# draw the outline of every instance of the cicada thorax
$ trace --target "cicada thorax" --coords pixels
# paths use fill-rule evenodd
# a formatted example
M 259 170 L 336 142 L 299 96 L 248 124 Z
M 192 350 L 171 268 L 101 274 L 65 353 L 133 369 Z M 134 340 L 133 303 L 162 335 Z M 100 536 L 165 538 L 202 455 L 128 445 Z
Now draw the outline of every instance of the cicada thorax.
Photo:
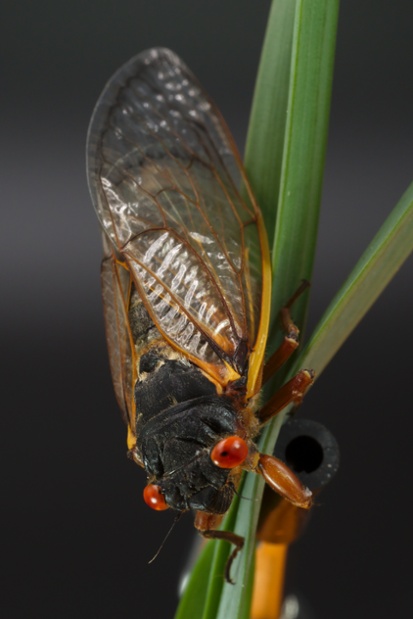
M 212 449 L 225 437 L 238 436 L 250 440 L 253 430 L 248 420 L 255 418 L 248 411 L 245 399 L 245 380 L 240 379 L 226 389 L 210 380 L 201 369 L 167 343 L 152 320 L 136 290 L 132 290 L 130 299 L 129 322 L 135 345 L 137 378 L 134 389 L 136 409 L 136 424 L 134 430 L 136 438 L 136 456 L 142 463 L 148 475 L 148 482 L 157 486 L 165 499 L 167 506 L 182 511 L 193 509 L 219 514 L 226 512 L 231 503 L 241 471 L 240 467 L 224 468 L 216 465 L 211 458 Z

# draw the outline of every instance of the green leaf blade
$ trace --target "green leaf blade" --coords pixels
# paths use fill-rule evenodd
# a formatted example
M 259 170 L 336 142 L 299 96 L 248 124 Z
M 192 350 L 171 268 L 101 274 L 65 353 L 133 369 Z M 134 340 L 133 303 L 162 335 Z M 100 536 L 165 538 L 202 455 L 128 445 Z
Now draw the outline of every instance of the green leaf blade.
M 273 247 L 274 277 L 273 302 L 275 319 L 281 306 L 298 286 L 303 277 L 309 278 L 312 270 L 318 220 L 327 130 L 338 7 L 338 0 L 274 0 L 272 6 L 261 59 L 249 128 L 245 161 L 248 175 L 266 221 L 270 242 Z M 249 615 L 253 583 L 255 536 L 264 482 L 258 475 L 248 474 L 239 490 L 242 500 L 233 505 L 223 526 L 245 537 L 245 546 L 235 561 L 231 572 L 236 585 L 223 582 L 225 563 L 230 550 L 229 545 L 219 555 L 210 553 L 210 573 L 201 572 L 206 581 L 205 589 L 201 589 L 192 578 L 183 597 L 202 596 L 204 607 L 195 615 L 203 619 L 247 619 Z M 264 434 L 259 447 L 267 452 L 272 451 L 282 420 L 280 415 Z M 303 322 L 308 294 L 294 306 L 294 316 L 300 326 Z M 192 609 L 185 613 L 186 603 L 183 598 L 177 619 L 193 619 Z M 277 340 L 275 327 L 271 332 L 271 349 L 275 348 Z M 223 585 L 217 586 L 217 578 Z
M 280 309 L 298 286 L 302 279 L 311 280 L 317 235 L 329 117 L 333 67 L 338 11 L 338 2 L 318 0 L 317 2 L 297 2 L 292 50 L 287 118 L 285 130 L 283 157 L 274 239 L 272 251 L 273 279 L 272 309 L 273 313 L 268 350 L 270 354 L 279 344 L 281 334 L 276 322 Z M 304 295 L 294 306 L 294 320 L 302 329 L 309 295 Z
M 272 3 L 260 60 L 249 123 L 245 154 L 245 164 L 250 182 L 266 223 L 270 246 L 272 246 L 276 219 L 276 208 L 279 192 L 287 116 L 292 46 L 297 1 L 293 0 L 280 0 Z
M 310 367 L 320 374 L 384 289 L 413 250 L 413 183 L 412 183 L 382 226 L 329 306 L 303 352 L 297 360 L 296 367 L 303 366 Z
M 333 0 L 319 0 L 313 3 L 277 0 L 273 5 L 263 50 L 263 63 L 260 67 L 247 144 L 246 167 L 265 217 L 267 226 L 275 225 L 273 240 L 274 290 L 273 295 L 274 317 L 302 279 L 310 277 L 314 258 L 327 134 L 338 4 Z M 250 500 L 240 502 L 234 528 L 235 532 L 246 537 L 246 542 L 235 571 L 237 582 L 235 586 L 224 584 L 217 619 L 248 616 L 250 600 L 248 586 L 251 582 L 255 547 L 255 531 L 258 520 L 263 483 L 259 477 L 249 474 L 240 492 Z M 272 451 L 283 419 L 280 415 L 264 434 L 260 442 L 260 448 L 268 453 Z M 280 77 L 275 74 L 280 64 L 269 62 L 272 54 L 276 57 L 281 54 L 284 62 L 288 62 Z M 283 79 L 289 97 L 279 97 L 271 83 L 281 84 Z M 299 307 L 294 306 L 294 318 L 300 308 L 299 325 L 303 320 L 306 299 L 302 299 Z M 284 31 L 292 27 L 290 38 Z M 285 53 L 289 41 L 289 58 Z M 279 38 L 283 39 L 283 46 L 278 45 Z M 261 178 L 263 185 L 256 185 Z M 280 151 L 283 157 L 277 161 Z M 281 136 L 276 134 L 282 127 Z

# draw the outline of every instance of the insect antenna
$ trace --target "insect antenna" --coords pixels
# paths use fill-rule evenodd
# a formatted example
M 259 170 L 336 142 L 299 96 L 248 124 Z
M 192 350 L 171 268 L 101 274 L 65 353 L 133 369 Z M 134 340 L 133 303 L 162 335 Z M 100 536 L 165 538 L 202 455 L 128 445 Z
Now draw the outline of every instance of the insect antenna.
M 153 557 L 148 561 L 148 565 L 154 562 L 159 555 L 161 551 L 164 546 L 166 541 L 170 535 L 173 529 L 182 516 L 184 512 L 179 512 L 175 517 L 170 527 L 160 545 L 160 546 Z

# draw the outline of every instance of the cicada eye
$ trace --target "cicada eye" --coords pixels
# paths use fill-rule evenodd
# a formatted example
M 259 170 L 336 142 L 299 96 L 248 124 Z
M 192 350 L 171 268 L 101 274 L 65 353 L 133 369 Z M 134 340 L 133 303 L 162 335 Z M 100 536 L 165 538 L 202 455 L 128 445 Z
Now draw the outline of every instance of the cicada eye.
M 168 509 L 168 506 L 163 495 L 159 486 L 155 484 L 148 484 L 144 489 L 143 494 L 144 500 L 148 506 L 157 511 Z
M 230 469 L 240 465 L 244 462 L 248 455 L 248 445 L 243 439 L 236 435 L 225 438 L 217 443 L 212 450 L 210 456 L 214 464 L 221 468 L 226 468 Z

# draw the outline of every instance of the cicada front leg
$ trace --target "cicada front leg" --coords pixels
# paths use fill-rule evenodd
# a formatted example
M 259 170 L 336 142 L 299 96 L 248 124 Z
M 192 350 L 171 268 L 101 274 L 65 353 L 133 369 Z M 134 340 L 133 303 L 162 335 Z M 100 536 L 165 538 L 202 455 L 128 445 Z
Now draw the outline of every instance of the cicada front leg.
M 298 406 L 301 402 L 306 392 L 314 381 L 315 375 L 313 370 L 304 369 L 299 371 L 296 375 L 279 389 L 276 392 L 270 399 L 256 414 L 261 424 L 265 424 L 273 417 L 283 410 L 287 405 L 292 404 Z
M 312 504 L 312 492 L 304 486 L 288 466 L 272 455 L 260 454 L 254 469 L 257 473 L 262 475 L 268 485 L 281 496 L 300 508 L 309 509 Z M 255 414 L 261 424 L 265 424 L 290 404 L 297 406 L 301 403 L 306 392 L 313 382 L 315 375 L 313 370 L 303 369 L 274 393 L 267 403 Z M 282 343 L 265 365 L 263 375 L 263 383 L 270 379 L 273 374 L 285 363 L 298 346 L 299 329 L 292 320 L 290 311 L 293 304 L 310 284 L 304 280 L 293 295 L 281 310 L 281 319 L 285 335 Z
M 312 494 L 310 490 L 303 485 L 287 465 L 273 456 L 263 454 L 259 454 L 259 458 L 254 470 L 258 473 L 262 475 L 269 486 L 284 498 L 297 506 L 308 510 L 312 504 Z M 305 393 L 314 380 L 314 372 L 310 370 L 302 370 L 276 392 L 272 397 L 257 414 L 259 421 L 264 424 L 277 414 L 289 404 L 293 403 L 297 405 L 301 403 Z
M 194 524 L 196 529 L 207 539 L 215 539 L 227 541 L 235 546 L 227 561 L 225 572 L 226 581 L 231 584 L 235 584 L 230 575 L 232 563 L 244 545 L 244 538 L 230 531 L 223 531 L 217 529 L 222 519 L 222 515 L 198 511 L 197 510 Z
M 312 492 L 305 486 L 301 482 L 288 466 L 276 457 L 264 454 L 260 454 L 256 472 L 262 475 L 268 485 L 281 496 L 297 507 L 308 509 L 312 506 Z

